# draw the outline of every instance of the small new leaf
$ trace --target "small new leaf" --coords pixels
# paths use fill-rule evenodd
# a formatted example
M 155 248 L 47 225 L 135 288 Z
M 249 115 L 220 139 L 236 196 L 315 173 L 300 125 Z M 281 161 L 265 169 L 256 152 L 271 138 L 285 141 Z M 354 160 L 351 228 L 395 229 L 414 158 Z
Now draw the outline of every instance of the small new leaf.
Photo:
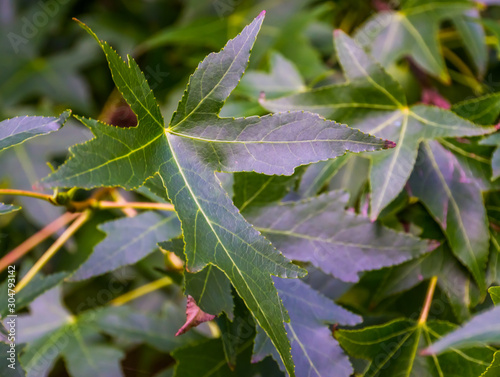
M 343 68 L 348 83 L 340 85 L 327 86 L 269 101 L 260 101 L 263 106 L 272 111 L 302 109 L 316 112 L 325 117 L 346 123 L 365 132 L 397 142 L 395 148 L 370 154 L 372 164 L 370 174 L 371 192 L 371 217 L 374 221 L 383 209 L 398 196 L 404 187 L 416 162 L 418 147 L 421 141 L 443 137 L 469 136 L 486 134 L 495 131 L 495 127 L 480 127 L 458 116 L 452 112 L 435 107 L 419 104 L 408 107 L 406 97 L 400 85 L 349 37 L 341 31 L 335 31 L 335 44 L 339 61 Z

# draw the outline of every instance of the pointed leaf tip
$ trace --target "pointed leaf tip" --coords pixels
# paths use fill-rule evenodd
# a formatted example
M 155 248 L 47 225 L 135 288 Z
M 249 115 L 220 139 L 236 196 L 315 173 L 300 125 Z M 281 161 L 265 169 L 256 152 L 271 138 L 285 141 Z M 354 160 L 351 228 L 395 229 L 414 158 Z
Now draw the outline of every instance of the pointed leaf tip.
M 390 149 L 396 147 L 396 143 L 392 141 L 388 140 L 386 140 L 383 148 L 386 149 Z
M 340 29 L 335 29 L 333 33 L 334 35 L 334 37 L 338 37 L 344 32 Z
M 259 17 L 264 17 L 266 14 L 266 10 L 262 10 L 258 16 Z

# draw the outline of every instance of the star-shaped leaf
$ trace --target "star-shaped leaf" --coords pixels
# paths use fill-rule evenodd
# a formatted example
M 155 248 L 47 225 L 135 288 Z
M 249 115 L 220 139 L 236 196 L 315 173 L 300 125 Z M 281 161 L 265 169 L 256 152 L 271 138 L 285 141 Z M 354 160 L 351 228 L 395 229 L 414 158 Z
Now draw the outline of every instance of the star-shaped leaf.
M 344 281 L 355 282 L 359 280 L 358 273 L 401 263 L 417 257 L 437 246 L 435 242 L 428 242 L 403 233 L 398 233 L 377 223 L 373 223 L 366 217 L 345 210 L 349 195 L 342 191 L 333 191 L 327 194 L 297 202 L 285 202 L 275 205 L 247 211 L 246 218 L 290 259 L 309 262 L 318 268 Z
M 403 57 L 408 56 L 424 70 L 445 82 L 449 82 L 450 78 L 442 54 L 438 36 L 439 28 L 443 21 L 450 20 L 456 25 L 458 33 L 464 40 L 464 44 L 477 66 L 480 72 L 484 72 L 487 54 L 484 42 L 484 32 L 480 26 L 467 19 L 466 16 L 478 16 L 473 13 L 474 2 L 467 0 L 402 0 L 400 10 L 379 12 L 357 31 L 356 37 L 357 41 L 370 50 L 374 57 L 385 66 L 395 62 Z M 474 47 L 468 44 L 473 41 Z
M 21 363 L 27 373 L 27 377 L 36 377 L 47 376 L 57 358 L 61 355 L 66 362 L 69 374 L 73 377 L 89 377 L 94 376 L 119 377 L 123 376 L 120 365 L 120 361 L 124 356 L 122 351 L 104 343 L 102 337 L 92 323 L 95 313 L 91 312 L 85 312 L 77 317 L 73 316 L 60 304 L 60 288 L 54 288 L 38 298 L 31 304 L 31 314 L 18 316 L 18 326 L 23 329 L 18 335 L 18 343 L 28 343 L 20 358 Z
M 363 376 L 368 377 L 418 376 L 435 377 L 449 376 L 476 377 L 482 373 L 491 362 L 494 351 L 488 348 L 472 347 L 459 351 L 454 349 L 439 356 L 430 357 L 422 356 L 418 352 L 433 342 L 457 327 L 449 322 L 435 321 L 420 324 L 408 319 L 399 319 L 383 325 L 369 327 L 359 330 L 338 330 L 335 334 L 337 339 L 343 348 L 352 356 L 369 360 L 371 361 Z
M 269 101 L 261 101 L 262 105 L 272 111 L 301 109 L 313 111 L 328 118 L 343 122 L 367 132 L 396 142 L 396 147 L 388 151 L 381 151 L 370 154 L 372 165 L 370 174 L 371 188 L 371 218 L 375 220 L 380 213 L 401 191 L 410 175 L 416 160 L 419 145 L 421 141 L 441 137 L 470 136 L 494 132 L 494 127 L 479 127 L 447 110 L 419 104 L 408 107 L 406 98 L 400 85 L 377 64 L 350 38 L 338 30 L 335 34 L 335 42 L 338 58 L 349 81 L 347 84 L 328 86 Z
M 93 132 L 96 138 L 71 150 L 72 157 L 58 170 L 44 181 L 47 186 L 73 187 L 121 186 L 130 189 L 139 187 L 149 178 L 156 174 L 160 176 L 182 224 L 188 271 L 198 272 L 208 264 L 215 265 L 225 273 L 260 325 L 269 335 L 284 361 L 289 374 L 294 375 L 288 340 L 283 323 L 288 317 L 276 292 L 270 275 L 293 278 L 304 275 L 304 271 L 286 259 L 241 216 L 215 176 L 214 171 L 254 171 L 266 174 L 291 174 L 297 166 L 342 155 L 347 151 L 370 151 L 391 146 L 388 142 L 335 123 L 309 113 L 299 112 L 276 114 L 272 116 L 231 119 L 218 117 L 225 100 L 238 83 L 246 67 L 252 47 L 264 18 L 264 11 L 219 53 L 210 55 L 201 63 L 191 77 L 187 88 L 169 124 L 166 128 L 158 106 L 144 76 L 131 57 L 127 64 L 105 43 L 99 42 L 106 55 L 116 85 L 137 116 L 139 126 L 125 129 L 108 126 L 97 121 L 80 118 Z

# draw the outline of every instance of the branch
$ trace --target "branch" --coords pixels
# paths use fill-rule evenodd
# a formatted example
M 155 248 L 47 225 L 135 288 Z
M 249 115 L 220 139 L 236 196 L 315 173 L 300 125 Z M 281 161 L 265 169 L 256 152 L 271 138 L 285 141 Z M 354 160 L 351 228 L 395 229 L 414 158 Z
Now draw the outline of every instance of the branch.
M 92 208 L 105 209 L 122 209 L 129 208 L 142 209 L 157 210 L 170 211 L 174 211 L 174 207 L 172 204 L 166 203 L 142 202 L 120 202 L 102 201 L 98 201 Z
M 51 236 L 60 229 L 76 218 L 79 214 L 67 212 L 27 239 L 3 257 L 0 260 L 0 273 L 9 266 L 14 263 L 32 249 L 39 244 Z
M 23 190 L 11 189 L 0 189 L 0 195 L 10 195 L 19 196 L 30 197 L 39 199 L 44 200 L 56 205 L 57 204 L 55 201 L 53 196 L 36 192 Z
M 162 278 L 142 286 L 134 290 L 128 292 L 112 300 L 109 304 L 113 306 L 120 306 L 130 301 L 140 297 L 154 291 L 164 287 L 172 284 L 174 282 L 170 277 L 166 276 Z
M 69 211 L 76 212 L 82 212 L 88 209 L 138 209 L 153 210 L 174 211 L 174 205 L 167 203 L 141 202 L 127 202 L 122 200 L 118 202 L 108 201 L 102 201 L 98 199 L 103 196 L 103 193 L 108 193 L 109 190 L 99 191 L 89 199 L 84 201 L 69 201 L 61 203 L 53 196 L 30 191 L 7 189 L 0 189 L 0 195 L 12 195 L 32 197 L 44 200 L 56 205 L 62 205 L 68 208 Z
M 90 217 L 91 213 L 90 209 L 86 211 L 79 215 L 79 216 L 41 257 L 15 287 L 15 290 L 17 293 L 21 291 L 46 264 L 65 243 Z

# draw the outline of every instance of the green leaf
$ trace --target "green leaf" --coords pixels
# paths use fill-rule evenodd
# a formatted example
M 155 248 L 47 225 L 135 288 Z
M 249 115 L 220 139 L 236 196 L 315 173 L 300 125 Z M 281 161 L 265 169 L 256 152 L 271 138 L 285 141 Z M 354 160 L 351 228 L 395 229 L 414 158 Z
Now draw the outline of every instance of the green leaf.
M 494 133 L 496 134 L 490 136 L 486 138 L 481 141 L 481 144 L 486 145 L 492 145 L 497 147 L 492 157 L 492 161 L 491 161 L 493 172 L 491 179 L 494 180 L 500 177 L 500 133 Z
M 445 20 L 458 20 L 459 32 L 463 37 L 466 26 L 470 29 L 469 25 L 463 25 L 463 15 L 473 7 L 473 2 L 466 0 L 407 0 L 401 2 L 401 7 L 399 11 L 386 11 L 377 13 L 357 31 L 356 40 L 371 51 L 374 57 L 385 66 L 395 62 L 406 56 L 410 57 L 423 70 L 445 82 L 449 82 L 450 78 L 441 51 L 438 34 L 441 23 Z M 487 57 L 483 47 L 476 61 L 483 65 Z M 477 53 L 477 49 L 465 45 L 472 54 Z M 464 39 L 464 42 L 470 42 L 473 37 Z M 484 37 L 480 41 L 484 47 Z
M 238 83 L 246 67 L 252 47 L 263 20 L 262 13 L 219 53 L 208 55 L 191 77 L 186 92 L 166 129 L 157 103 L 144 77 L 136 63 L 130 57 L 127 65 L 106 43 L 99 42 L 105 53 L 116 85 L 137 116 L 139 126 L 126 129 L 111 127 L 94 120 L 81 119 L 94 133 L 96 138 L 71 150 L 72 157 L 59 169 L 45 180 L 47 186 L 71 187 L 121 186 L 131 189 L 142 185 L 146 179 L 159 174 L 180 218 L 184 235 L 187 269 L 192 272 L 200 271 L 208 264 L 215 265 L 224 272 L 260 324 L 270 336 L 284 361 L 288 372 L 293 376 L 293 367 L 283 323 L 288 318 L 277 295 L 270 275 L 293 278 L 304 275 L 304 271 L 292 264 L 272 247 L 238 212 L 215 176 L 214 171 L 254 171 L 266 174 L 292 174 L 296 166 L 342 155 L 348 150 L 356 152 L 379 149 L 390 146 L 387 142 L 308 113 L 298 112 L 269 116 L 232 119 L 217 116 L 225 100 Z
M 68 276 L 68 273 L 64 272 L 60 272 L 45 276 L 37 274 L 25 288 L 19 292 L 16 293 L 16 311 L 19 311 L 28 305 L 35 299 L 49 290 L 53 288 L 64 280 L 64 278 Z M 9 314 L 8 299 L 8 280 L 5 280 L 0 286 L 0 317 L 4 317 Z
M 416 160 L 418 148 L 421 141 L 440 137 L 471 136 L 494 132 L 494 127 L 479 127 L 447 110 L 419 104 L 408 107 L 404 93 L 400 85 L 377 64 L 350 38 L 341 31 L 335 31 L 335 42 L 338 58 L 350 83 L 323 87 L 269 101 L 260 101 L 263 106 L 272 111 L 278 111 L 300 109 L 316 112 L 325 117 L 346 123 L 365 132 L 396 142 L 396 147 L 390 150 L 371 153 L 372 165 L 370 174 L 371 188 L 371 217 L 374 221 L 380 213 L 401 191 L 410 175 Z
M 0 215 L 6 214 L 20 210 L 21 208 L 20 206 L 1 203 L 0 204 Z
M 236 173 L 234 176 L 234 203 L 239 209 L 242 212 L 254 206 L 264 206 L 270 203 L 281 200 L 292 188 L 299 178 L 297 174 L 289 176 L 271 176 L 254 173 Z M 336 161 L 337 159 L 331 160 Z
M 85 338 L 90 338 L 96 334 L 92 332 L 83 330 L 76 326 L 73 326 L 73 335 L 77 341 L 70 341 L 65 348 L 63 352 L 65 363 L 69 373 L 73 377 L 119 377 L 123 376 L 121 368 L 120 360 L 124 358 L 124 352 L 114 347 L 108 345 L 94 344 L 85 344 Z
M 499 305 L 500 303 L 500 287 L 498 286 L 494 286 L 496 287 L 490 287 L 488 290 L 489 293 L 495 305 Z
M 281 377 L 282 373 L 278 369 L 275 363 L 270 360 L 266 360 L 262 363 L 256 364 L 249 364 L 252 347 L 252 339 L 247 340 L 242 346 L 238 348 L 237 355 L 238 359 L 234 370 L 231 369 L 225 359 L 224 349 L 221 339 L 212 339 L 207 341 L 175 350 L 171 355 L 176 359 L 177 363 L 175 369 L 174 377 L 256 377 L 260 376 L 273 377 Z
M 465 323 L 462 327 L 457 329 L 431 345 L 425 351 L 426 354 L 440 354 L 451 349 L 462 349 L 468 347 L 483 347 L 489 343 L 500 343 L 500 305 L 474 316 L 469 322 Z
M 276 286 L 286 308 L 289 313 L 291 320 L 286 326 L 292 349 L 292 354 L 298 376 L 320 377 L 330 375 L 337 377 L 348 377 L 352 374 L 353 370 L 348 358 L 339 346 L 328 327 L 328 324 L 336 324 L 352 326 L 361 322 L 361 318 L 337 305 L 301 281 L 297 280 L 282 280 L 275 279 Z M 272 351 L 273 357 L 278 360 L 276 352 L 270 346 L 269 338 L 259 329 L 255 342 L 254 353 L 252 361 L 260 361 Z
M 494 356 L 493 360 L 491 364 L 487 369 L 480 377 L 497 377 L 500 372 L 500 351 L 497 351 L 494 355 Z
M 272 52 L 269 59 L 270 72 L 266 73 L 258 71 L 250 71 L 245 74 L 237 88 L 236 92 L 243 94 L 256 101 L 263 92 L 267 98 L 276 98 L 291 93 L 305 90 L 305 84 L 303 79 L 292 62 L 283 57 L 280 53 Z
M 179 220 L 175 214 L 159 214 L 154 212 L 148 211 L 131 218 L 125 218 L 111 221 L 99 226 L 98 229 L 106 233 L 107 237 L 97 245 L 87 261 L 71 276 L 70 281 L 77 281 L 86 279 L 103 274 L 107 272 L 115 270 L 120 267 L 134 264 L 148 255 L 157 249 L 157 243 L 163 240 L 178 237 L 181 232 Z
M 197 305 L 205 312 L 214 315 L 218 315 L 224 311 L 231 319 L 233 315 L 233 299 L 231 291 L 231 283 L 223 272 L 214 265 L 209 265 L 202 270 L 196 273 L 191 273 L 185 270 L 184 277 L 184 293 L 193 297 Z M 173 240 L 158 243 L 162 250 L 173 252 L 180 258 L 185 261 L 185 256 L 183 252 L 184 244 L 182 239 L 178 238 Z
M 347 154 L 343 156 L 332 160 L 315 163 L 308 167 L 301 179 L 298 191 L 299 195 L 304 198 L 319 194 L 322 188 L 330 182 L 332 178 L 348 161 L 351 156 Z
M 462 168 L 452 154 L 446 150 L 438 143 L 434 142 L 423 142 L 420 147 L 418 162 L 409 181 L 411 193 L 420 199 L 443 229 L 453 252 L 457 257 L 472 273 L 482 293 L 486 291 L 485 272 L 489 253 L 489 236 L 487 216 L 481 192 L 474 182 L 464 176 Z
M 438 277 L 437 284 L 447 296 L 449 300 L 455 315 L 459 321 L 464 321 L 470 318 L 470 314 L 469 307 L 471 304 L 470 292 L 473 291 L 475 286 L 471 286 L 471 277 L 467 270 L 458 262 L 449 249 L 445 244 L 418 259 L 407 262 L 391 269 L 378 287 L 373 302 L 378 303 L 385 297 L 406 291 L 421 283 L 425 279 L 429 279 L 434 276 Z
M 422 324 L 406 319 L 399 319 L 380 326 L 373 326 L 358 330 L 338 330 L 335 334 L 337 339 L 343 348 L 354 357 L 371 360 L 363 377 L 392 377 L 397 375 L 414 376 L 439 377 L 446 376 L 476 377 L 486 369 L 492 358 L 494 351 L 487 348 L 470 347 L 461 351 L 454 349 L 437 357 L 426 357 L 419 354 L 420 350 L 445 334 L 453 330 L 457 327 L 449 322 L 433 321 Z
M 77 317 L 71 315 L 62 305 L 60 301 L 60 287 L 48 291 L 34 301 L 30 307 L 30 315 L 19 315 L 17 325 L 24 330 L 19 332 L 17 342 L 22 343 L 29 342 L 19 360 L 27 372 L 27 377 L 38 377 L 47 375 L 60 355 L 64 358 L 71 377 L 119 377 L 123 376 L 120 366 L 120 360 L 124 356 L 123 352 L 104 344 L 103 339 L 92 324 L 95 315 L 94 311 L 85 312 Z
M 290 259 L 312 263 L 316 267 L 344 281 L 355 282 L 359 280 L 358 274 L 363 271 L 373 270 L 401 263 L 417 257 L 435 247 L 436 245 L 406 234 L 396 232 L 371 221 L 366 217 L 345 211 L 348 195 L 341 191 L 333 191 L 324 195 L 297 202 L 286 202 L 260 209 L 253 209 L 246 214 L 248 220 Z
M 58 118 L 54 117 L 44 117 L 28 116 L 11 118 L 0 122 L 0 152 L 13 146 L 20 144 L 29 139 L 56 131 L 63 126 L 72 112 L 68 110 L 62 113 Z
M 182 336 L 178 337 L 175 336 L 176 331 L 181 327 L 185 320 L 185 314 L 173 305 L 169 304 L 161 315 L 147 315 L 139 312 L 128 307 L 110 307 L 99 311 L 95 317 L 95 325 L 104 332 L 119 339 L 125 339 L 135 343 L 145 343 L 163 352 L 170 352 L 191 342 L 205 339 L 198 331 L 190 331 Z
M 221 331 L 221 337 L 227 362 L 233 370 L 236 365 L 240 347 L 244 346 L 247 341 L 254 338 L 256 333 L 255 324 L 251 313 L 245 306 L 242 300 L 238 297 L 234 295 L 234 318 L 229 318 L 225 315 L 219 318 L 217 321 Z M 271 349 L 273 347 L 271 342 Z
M 451 108 L 456 114 L 477 124 L 482 125 L 490 125 L 495 124 L 500 114 L 500 93 L 493 93 L 483 96 L 467 100 L 454 104 Z

